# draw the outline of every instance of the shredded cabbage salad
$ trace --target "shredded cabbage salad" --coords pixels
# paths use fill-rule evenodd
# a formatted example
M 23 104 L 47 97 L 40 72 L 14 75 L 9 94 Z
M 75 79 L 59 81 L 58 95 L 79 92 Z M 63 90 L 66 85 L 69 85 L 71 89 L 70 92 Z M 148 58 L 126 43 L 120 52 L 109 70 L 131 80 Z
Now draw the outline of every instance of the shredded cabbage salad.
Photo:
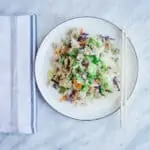
M 82 29 L 76 28 L 72 28 L 66 33 L 66 37 L 59 43 L 53 43 L 54 54 L 54 58 L 52 62 L 52 69 L 48 71 L 48 83 L 58 90 L 62 95 L 59 100 L 65 101 L 76 102 L 83 102 L 87 101 L 87 99 L 91 100 L 95 98 L 99 98 L 108 94 L 116 91 L 120 91 L 120 84 L 119 77 L 120 79 L 119 68 L 119 54 L 120 50 L 116 47 L 115 43 L 115 39 L 111 38 L 108 36 L 97 35 L 93 36 L 87 33 Z

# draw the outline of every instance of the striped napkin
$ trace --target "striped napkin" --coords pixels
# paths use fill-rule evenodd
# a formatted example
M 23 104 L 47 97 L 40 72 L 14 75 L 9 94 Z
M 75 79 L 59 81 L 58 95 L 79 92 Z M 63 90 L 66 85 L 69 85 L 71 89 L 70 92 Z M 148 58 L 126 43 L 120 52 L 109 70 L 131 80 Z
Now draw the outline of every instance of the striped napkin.
M 16 132 L 29 133 L 36 133 L 36 92 L 34 76 L 34 61 L 36 46 L 36 15 L 24 15 L 22 16 L 0 16 L 0 132 L 13 132 L 18 133 Z

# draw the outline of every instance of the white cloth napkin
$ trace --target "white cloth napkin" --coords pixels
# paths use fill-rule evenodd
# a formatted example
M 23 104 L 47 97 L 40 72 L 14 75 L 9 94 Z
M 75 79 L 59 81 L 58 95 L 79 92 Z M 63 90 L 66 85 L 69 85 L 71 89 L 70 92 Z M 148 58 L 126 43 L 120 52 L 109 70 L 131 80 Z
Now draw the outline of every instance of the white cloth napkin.
M 36 96 L 34 74 L 34 59 L 36 47 L 36 15 L 25 15 L 23 16 L 0 16 L 0 132 L 9 132 L 36 133 Z

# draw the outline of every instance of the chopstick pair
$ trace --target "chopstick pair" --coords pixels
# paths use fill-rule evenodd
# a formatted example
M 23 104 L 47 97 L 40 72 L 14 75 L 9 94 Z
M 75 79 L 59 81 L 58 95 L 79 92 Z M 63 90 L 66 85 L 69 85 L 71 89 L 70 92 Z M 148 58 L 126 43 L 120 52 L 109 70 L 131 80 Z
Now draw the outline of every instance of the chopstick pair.
M 126 85 L 126 56 L 127 44 L 127 40 L 126 27 L 124 27 L 122 31 L 122 42 L 121 57 L 121 94 L 120 107 L 121 105 L 120 110 L 120 124 L 122 129 L 125 129 L 127 118 L 127 105 L 126 107 L 127 101 Z

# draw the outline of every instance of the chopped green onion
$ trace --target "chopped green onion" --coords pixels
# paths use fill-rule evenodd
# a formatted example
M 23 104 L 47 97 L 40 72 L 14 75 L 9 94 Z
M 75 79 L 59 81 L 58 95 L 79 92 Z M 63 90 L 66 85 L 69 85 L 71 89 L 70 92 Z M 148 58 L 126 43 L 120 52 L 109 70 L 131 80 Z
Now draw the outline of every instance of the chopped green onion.
M 87 69 L 87 71 L 89 74 L 96 75 L 97 70 L 97 66 L 94 64 L 90 63 Z
M 101 88 L 101 95 L 103 95 L 104 97 L 105 93 L 105 89 L 102 85 Z
M 79 50 L 78 48 L 73 48 L 73 52 L 76 56 L 78 54 Z
M 61 56 L 60 63 L 64 64 L 65 57 L 63 56 Z
M 96 79 L 97 78 L 96 74 L 88 74 L 88 79 Z
M 71 58 L 76 58 L 76 55 L 72 52 L 67 52 L 68 56 L 73 57 Z
M 106 64 L 104 62 L 101 67 L 101 71 L 103 72 L 107 72 L 108 70 L 108 68 Z
M 88 44 L 92 46 L 93 45 L 97 47 L 98 49 L 102 44 L 102 42 L 101 41 L 96 39 L 92 37 L 91 36 L 88 40 Z
M 48 80 L 49 84 L 51 80 L 52 79 L 54 74 L 53 71 L 49 70 L 48 73 Z
M 83 92 L 87 92 L 89 88 L 90 87 L 86 84 L 85 86 L 84 84 L 81 90 Z
M 61 86 L 60 85 L 59 92 L 61 93 L 65 93 L 67 89 L 65 87 Z
M 89 80 L 88 78 L 88 83 L 90 84 L 94 84 L 93 83 L 94 80 L 90 78 Z
M 100 58 L 95 55 L 86 55 L 85 58 L 89 61 L 90 61 L 95 64 L 98 64 L 100 62 Z
M 117 54 L 119 53 L 119 49 L 117 48 L 112 48 L 111 50 L 112 54 L 116 55 Z

